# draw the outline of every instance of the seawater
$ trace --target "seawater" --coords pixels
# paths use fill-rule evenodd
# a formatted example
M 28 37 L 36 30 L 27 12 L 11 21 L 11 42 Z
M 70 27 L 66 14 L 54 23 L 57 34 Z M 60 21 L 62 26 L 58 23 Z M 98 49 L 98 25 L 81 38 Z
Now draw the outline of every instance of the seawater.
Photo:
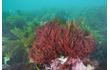
M 65 8 L 72 8 L 70 9 L 78 8 L 82 8 L 97 7 L 106 6 L 106 0 L 4 0 L 2 1 L 3 3 L 3 11 L 7 11 L 11 10 L 15 11 L 15 10 L 30 11 L 34 11 L 38 9 L 52 8 L 56 8 L 60 9 Z

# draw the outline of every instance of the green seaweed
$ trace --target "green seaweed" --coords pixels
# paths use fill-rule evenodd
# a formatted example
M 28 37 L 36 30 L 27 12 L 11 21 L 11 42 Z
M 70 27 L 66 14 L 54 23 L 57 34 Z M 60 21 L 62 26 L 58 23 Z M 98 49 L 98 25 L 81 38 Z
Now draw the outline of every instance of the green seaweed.
M 30 47 L 34 39 L 35 31 L 35 30 L 39 24 L 33 20 L 31 21 L 25 21 L 24 17 L 25 18 L 27 19 L 28 18 L 23 16 L 17 15 L 16 17 L 14 16 L 7 16 L 7 19 L 5 19 L 6 23 L 7 21 L 9 25 L 3 25 L 5 26 L 3 27 L 8 26 L 10 28 L 8 29 L 7 28 L 8 31 L 4 30 L 3 31 L 3 56 L 6 57 L 10 58 L 11 59 L 18 56 L 19 53 L 20 55 L 20 51 L 21 50 L 24 54 L 22 54 L 18 57 L 25 56 L 26 56 L 27 60 L 28 59 L 28 50 Z M 20 25 L 18 28 L 18 24 L 23 24 L 22 25 L 22 26 Z M 19 59 L 14 59 L 16 60 L 21 59 L 23 58 L 17 58 Z M 9 33 L 11 35 L 6 35 Z M 4 33 L 5 31 L 7 32 L 6 33 Z M 15 37 L 14 39 L 12 38 Z M 19 49 L 20 49 L 19 51 L 18 49 Z M 15 55 L 16 53 L 17 55 Z M 25 61 L 27 62 L 29 61 Z M 12 61 L 11 63 L 13 63 Z M 10 27 L 9 26 L 12 26 Z

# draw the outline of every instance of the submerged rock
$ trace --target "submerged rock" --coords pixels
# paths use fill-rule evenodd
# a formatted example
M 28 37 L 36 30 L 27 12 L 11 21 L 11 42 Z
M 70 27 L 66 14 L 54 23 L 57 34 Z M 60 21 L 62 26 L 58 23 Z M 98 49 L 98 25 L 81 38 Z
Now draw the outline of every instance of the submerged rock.
M 11 66 L 3 66 L 2 70 L 37 70 L 36 67 L 36 65 L 32 63 L 28 64 L 18 63 L 20 64 L 16 64 Z
M 12 66 L 5 64 L 7 65 L 2 65 L 2 70 L 12 70 L 10 69 L 11 67 Z

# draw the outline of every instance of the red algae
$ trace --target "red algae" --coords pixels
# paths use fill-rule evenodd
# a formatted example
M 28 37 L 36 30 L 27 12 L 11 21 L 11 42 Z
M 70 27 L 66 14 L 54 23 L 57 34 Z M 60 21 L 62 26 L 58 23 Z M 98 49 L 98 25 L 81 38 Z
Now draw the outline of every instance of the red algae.
M 48 63 L 57 58 L 61 56 L 62 55 L 66 57 L 75 58 L 77 59 L 78 58 L 82 59 L 83 58 L 87 57 L 92 51 L 93 53 L 93 51 L 95 47 L 95 42 L 91 35 L 89 34 L 91 33 L 86 32 L 80 28 L 77 24 L 73 23 L 69 23 L 64 27 L 60 25 L 56 22 L 48 22 L 48 23 L 44 25 L 36 30 L 36 38 L 33 43 L 29 53 L 29 57 L 35 62 L 39 64 L 46 63 Z

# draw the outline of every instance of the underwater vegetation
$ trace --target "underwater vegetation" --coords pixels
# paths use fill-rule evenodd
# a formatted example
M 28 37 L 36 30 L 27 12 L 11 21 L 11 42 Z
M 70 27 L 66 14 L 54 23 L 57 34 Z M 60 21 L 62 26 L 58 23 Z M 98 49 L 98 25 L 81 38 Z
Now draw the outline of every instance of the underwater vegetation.
M 73 23 L 68 24 L 68 28 L 59 26 L 57 22 L 50 22 L 40 28 L 38 29 L 37 30 L 37 37 L 34 42 L 33 45 L 32 49 L 31 47 L 30 55 L 31 53 L 30 57 L 38 63 L 42 63 L 43 61 L 43 63 L 48 62 L 48 60 L 52 61 L 51 60 L 56 58 L 61 55 L 64 55 L 66 58 L 66 56 L 76 58 L 83 58 L 88 56 L 88 54 L 90 54 L 93 49 L 95 45 L 95 41 L 94 40 L 88 32 L 84 32 L 84 31 L 80 29 L 81 28 L 75 25 L 77 24 Z M 45 56 L 46 55 L 48 56 Z
M 3 28 L 3 46 L 6 46 L 4 47 L 3 48 L 3 56 L 6 57 L 10 58 L 10 61 L 12 65 L 14 61 L 14 63 L 24 62 L 26 61 L 27 63 L 28 55 L 28 49 L 31 45 L 32 40 L 33 42 L 34 36 L 34 30 L 35 30 L 37 25 L 39 25 L 35 22 L 34 21 L 34 20 L 31 22 L 26 21 L 24 18 L 24 16 L 16 15 L 17 16 L 10 15 L 12 16 L 8 16 L 6 19 L 8 20 L 4 23 Z M 18 60 L 15 59 L 17 58 Z M 9 47 L 11 48 L 8 48 Z
M 90 33 L 94 36 L 96 43 L 96 47 L 97 45 L 95 52 L 92 53 L 94 54 L 90 57 L 97 60 L 102 63 L 101 61 L 104 60 L 104 62 L 107 58 L 107 51 L 106 53 L 107 49 L 107 45 L 106 47 L 107 41 L 106 42 L 107 35 L 106 31 L 107 33 L 107 23 L 106 25 L 107 21 L 107 18 L 106 20 L 107 16 L 106 14 L 107 14 L 106 8 L 102 7 L 98 7 L 100 8 L 92 8 L 92 10 L 89 8 L 85 10 L 86 9 L 82 10 L 83 11 L 79 14 L 80 15 L 76 17 L 80 19 L 77 20 L 82 22 L 80 22 L 82 28 L 85 30 L 92 32 Z M 91 14 L 93 15 L 90 15 Z
M 30 58 L 37 63 L 41 64 L 44 63 L 49 63 L 53 60 L 61 56 L 61 55 L 65 57 L 68 57 L 67 61 L 68 60 L 71 58 L 78 59 L 78 58 L 81 59 L 85 58 L 92 52 L 95 47 L 95 42 L 91 35 L 87 32 L 84 31 L 74 23 L 69 23 L 67 27 L 62 27 L 58 25 L 60 23 L 54 22 L 51 22 L 47 23 L 47 24 L 43 26 L 38 29 L 37 30 L 37 38 L 36 38 L 30 51 Z M 67 65 L 66 67 L 60 68 L 62 70 L 67 69 Z M 66 61 L 65 64 L 66 66 Z M 73 68 L 72 70 L 74 70 Z
M 25 13 L 19 10 L 14 12 L 3 12 L 3 21 L 2 32 L 3 40 L 2 38 L 3 44 L 3 64 L 7 64 L 16 68 L 16 66 L 16 65 L 19 66 L 18 62 L 19 63 L 21 63 L 20 66 L 24 66 L 23 65 L 22 63 L 26 63 L 30 65 L 23 69 L 25 70 L 26 69 L 34 70 L 33 67 L 37 67 L 37 65 L 40 70 L 42 70 L 46 68 L 59 68 L 59 67 L 67 69 L 73 67 L 70 65 L 75 64 L 78 68 L 79 66 L 77 65 L 82 65 L 83 68 L 89 68 L 87 67 L 95 68 L 93 67 L 99 66 L 99 70 L 106 70 L 106 57 L 107 52 L 106 41 L 106 13 L 105 8 L 100 7 L 95 9 L 93 8 L 85 9 L 78 12 L 74 10 L 68 10 L 70 11 L 64 10 L 59 10 L 61 11 L 55 10 L 40 10 L 33 13 Z M 34 63 L 32 65 L 32 69 L 31 68 L 30 61 L 31 59 Z M 58 65 L 58 66 L 55 65 L 59 64 Z M 18 68 L 20 68 L 21 67 L 17 67 Z M 73 21 L 75 22 L 70 22 Z M 98 61 L 98 65 L 97 64 Z

